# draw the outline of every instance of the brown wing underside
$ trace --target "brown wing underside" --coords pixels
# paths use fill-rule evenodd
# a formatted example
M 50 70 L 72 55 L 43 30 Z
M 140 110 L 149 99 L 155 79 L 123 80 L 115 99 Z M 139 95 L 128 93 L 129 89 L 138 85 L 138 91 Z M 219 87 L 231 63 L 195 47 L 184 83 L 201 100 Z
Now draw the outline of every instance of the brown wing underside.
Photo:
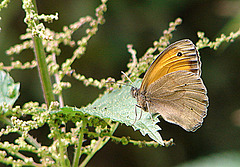
M 183 128 L 187 131 L 194 131 L 200 127 L 203 121 L 203 119 L 207 113 L 208 102 L 207 91 L 199 75 L 186 71 L 177 71 L 164 76 L 160 79 L 151 84 L 147 90 L 146 99 L 148 108 L 151 113 L 159 113 L 163 118 L 165 120 L 171 123 L 177 124 Z
M 140 88 L 140 92 L 146 90 L 149 85 L 165 75 L 172 72 L 181 70 L 190 71 L 200 76 L 201 72 L 200 67 L 201 69 L 201 63 L 199 57 L 198 52 L 195 46 L 190 40 L 186 39 L 182 40 L 174 43 L 169 46 L 162 52 L 159 55 L 151 65 L 144 76 L 142 84 Z

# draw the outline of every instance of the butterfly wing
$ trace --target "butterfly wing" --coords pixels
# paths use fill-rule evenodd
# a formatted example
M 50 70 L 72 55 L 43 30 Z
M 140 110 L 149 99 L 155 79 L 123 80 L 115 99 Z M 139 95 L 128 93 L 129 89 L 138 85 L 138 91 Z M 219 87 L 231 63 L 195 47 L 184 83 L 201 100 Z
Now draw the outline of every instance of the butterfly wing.
M 176 42 L 170 45 L 162 52 L 159 55 L 151 65 L 147 71 L 143 79 L 143 81 L 140 88 L 140 92 L 146 90 L 148 86 L 163 76 L 167 74 L 172 72 L 181 70 L 190 71 L 200 76 L 201 72 L 200 67 L 201 69 L 201 64 L 198 52 L 195 46 L 190 40 L 186 39 L 184 39 Z
M 194 131 L 198 129 L 202 124 L 203 120 L 207 113 L 208 102 L 207 91 L 199 75 L 191 72 L 185 71 L 178 71 L 166 75 L 162 77 L 150 85 L 147 90 L 146 97 L 146 101 L 148 110 L 152 113 L 159 113 L 163 118 L 165 120 L 171 123 L 177 124 L 183 128 L 187 131 Z

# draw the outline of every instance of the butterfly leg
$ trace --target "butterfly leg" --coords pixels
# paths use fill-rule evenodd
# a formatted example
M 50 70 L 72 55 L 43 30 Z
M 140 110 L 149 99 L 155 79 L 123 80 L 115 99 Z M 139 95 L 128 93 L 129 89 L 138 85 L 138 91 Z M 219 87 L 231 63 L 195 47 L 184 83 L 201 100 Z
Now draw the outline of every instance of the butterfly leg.
M 138 105 L 135 105 L 135 117 L 134 122 L 130 125 L 132 126 L 136 123 L 137 119 L 137 109 Z
M 151 120 L 154 122 L 152 115 L 151 111 L 150 113 L 149 102 L 147 100 L 146 103 L 147 107 Z
M 135 107 L 135 117 L 134 121 L 131 125 L 131 126 L 135 124 L 137 120 L 140 120 L 142 116 L 142 107 L 140 105 L 136 104 Z M 141 111 L 139 119 L 137 119 L 137 107 L 141 108 Z
M 139 104 L 135 105 L 141 109 L 140 117 L 137 119 L 140 120 L 142 116 L 142 112 L 143 108 L 139 105 L 137 105 Z M 136 118 L 137 116 L 137 112 L 135 110 L 136 114 Z

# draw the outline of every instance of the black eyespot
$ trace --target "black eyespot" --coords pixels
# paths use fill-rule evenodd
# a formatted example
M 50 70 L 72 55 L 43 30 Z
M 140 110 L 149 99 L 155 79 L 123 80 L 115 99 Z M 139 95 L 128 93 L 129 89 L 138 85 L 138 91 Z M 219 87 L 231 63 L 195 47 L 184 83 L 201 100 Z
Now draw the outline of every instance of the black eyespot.
M 177 56 L 181 57 L 179 56 L 182 56 L 182 54 L 183 53 L 179 52 L 178 51 Z

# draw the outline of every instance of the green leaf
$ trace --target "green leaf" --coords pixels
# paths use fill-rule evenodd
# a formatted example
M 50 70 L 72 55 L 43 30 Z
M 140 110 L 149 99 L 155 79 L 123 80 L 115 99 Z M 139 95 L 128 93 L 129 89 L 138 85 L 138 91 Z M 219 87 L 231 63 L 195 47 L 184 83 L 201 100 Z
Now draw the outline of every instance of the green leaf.
M 115 90 L 109 93 L 104 94 L 103 96 L 95 100 L 93 103 L 79 109 L 74 107 L 70 108 L 71 107 L 63 107 L 60 113 L 70 114 L 83 113 L 92 115 L 97 116 L 101 118 L 108 118 L 115 121 L 126 124 L 128 126 L 132 126 L 134 130 L 139 130 L 143 136 L 147 135 L 154 140 L 160 144 L 164 145 L 163 141 L 158 131 L 162 129 L 156 124 L 160 121 L 157 117 L 151 118 L 150 114 L 141 110 L 141 109 L 137 108 L 137 115 L 138 117 L 136 122 L 134 124 L 135 118 L 136 120 L 135 106 L 137 103 L 135 99 L 131 95 L 130 91 L 131 87 L 129 86 L 123 86 L 123 87 Z M 140 86 L 140 79 L 133 84 Z M 142 112 L 141 118 L 139 118 Z
M 0 105 L 4 105 L 2 104 L 5 103 L 12 106 L 18 98 L 19 94 L 20 83 L 14 83 L 14 81 L 10 75 L 4 71 L 0 70 Z

